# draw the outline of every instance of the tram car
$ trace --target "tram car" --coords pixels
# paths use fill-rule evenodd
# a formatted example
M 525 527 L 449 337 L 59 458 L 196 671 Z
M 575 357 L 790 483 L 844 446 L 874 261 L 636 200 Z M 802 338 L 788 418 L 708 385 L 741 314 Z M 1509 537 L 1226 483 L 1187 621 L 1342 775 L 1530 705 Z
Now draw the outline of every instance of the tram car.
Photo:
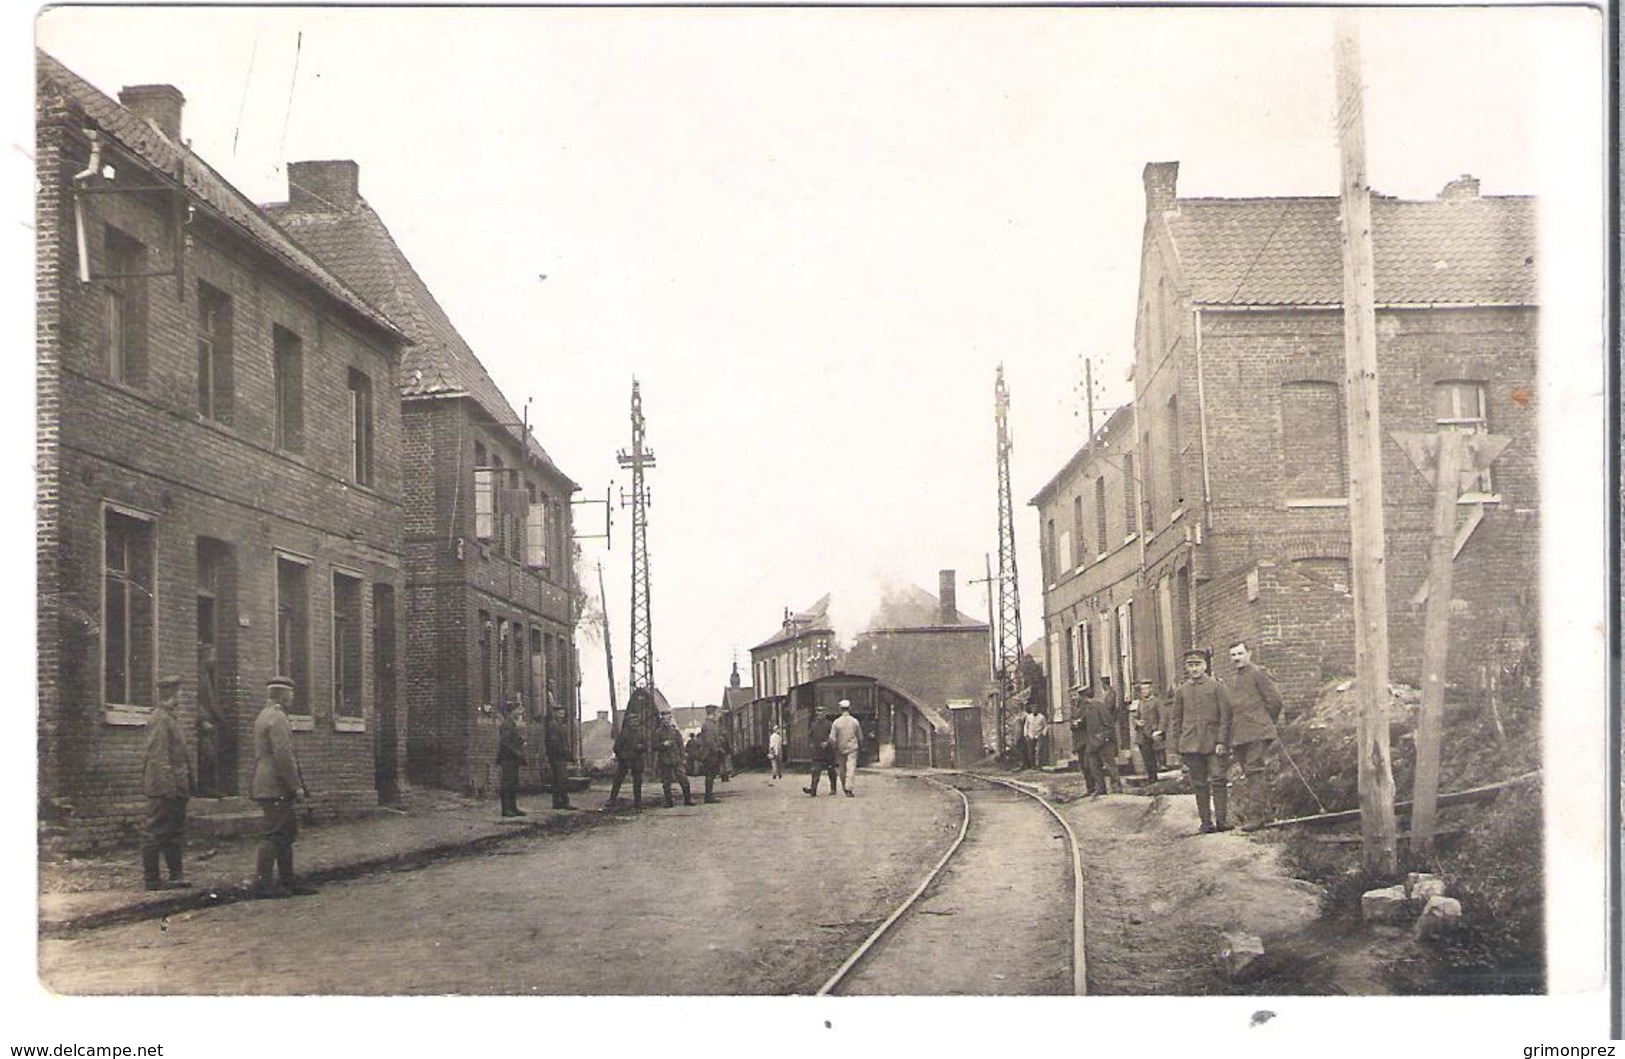
M 875 677 L 838 673 L 794 686 L 782 701 L 761 700 L 759 704 L 777 707 L 786 730 L 786 758 L 789 765 L 805 767 L 811 763 L 810 728 L 817 711 L 827 708 L 834 711 L 842 699 L 850 701 L 852 713 L 859 721 L 864 736 L 860 752 L 859 765 L 922 767 L 949 764 L 953 757 L 953 731 L 944 712 L 918 702 Z M 761 746 L 765 747 L 772 720 L 753 719 L 761 726 Z

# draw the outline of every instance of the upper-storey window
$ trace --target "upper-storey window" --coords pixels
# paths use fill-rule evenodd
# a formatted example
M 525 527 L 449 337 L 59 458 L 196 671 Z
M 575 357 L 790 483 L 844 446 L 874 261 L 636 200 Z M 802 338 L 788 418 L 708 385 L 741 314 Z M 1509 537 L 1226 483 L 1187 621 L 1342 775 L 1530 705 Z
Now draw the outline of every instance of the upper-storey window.
M 351 368 L 348 373 L 349 419 L 350 423 L 350 468 L 352 480 L 361 485 L 371 485 L 373 481 L 374 424 L 373 419 L 373 391 L 371 379 L 364 372 Z
M 144 381 L 146 369 L 146 280 L 142 275 L 146 271 L 147 249 L 140 241 L 111 226 L 106 226 L 104 234 L 104 261 L 102 288 L 104 303 L 106 352 L 105 369 L 113 380 L 134 384 Z
M 1486 386 L 1482 382 L 1470 380 L 1443 380 L 1436 383 L 1434 389 L 1435 420 L 1438 427 L 1470 434 L 1489 432 Z M 1461 475 L 1460 491 L 1468 496 L 1488 495 L 1493 492 L 1490 472 L 1488 468 L 1482 471 L 1464 470 Z
M 495 495 L 496 484 L 492 469 L 489 465 L 487 450 L 483 444 L 475 442 L 474 493 L 475 537 L 483 542 L 492 540 L 495 533 L 496 500 Z
M 1134 454 L 1130 452 L 1123 455 L 1123 502 L 1124 534 L 1125 538 L 1130 537 L 1138 531 L 1137 516 L 1135 470 Z
M 1086 556 L 1083 498 L 1081 494 L 1073 497 L 1072 526 L 1072 535 L 1073 549 L 1066 559 L 1073 569 L 1085 562 Z
M 227 424 L 231 423 L 233 407 L 233 352 L 232 329 L 233 308 L 230 296 L 206 282 L 198 281 L 196 293 L 197 313 L 197 409 L 200 416 Z
M 1303 381 L 1284 384 L 1281 391 L 1281 418 L 1283 465 L 1283 496 L 1286 500 L 1343 499 L 1347 497 L 1347 473 L 1341 393 L 1338 383 L 1319 381 Z
M 1108 538 L 1107 521 L 1106 490 L 1104 477 L 1097 477 L 1094 482 L 1094 491 L 1097 550 L 1098 554 L 1104 554 L 1111 548 Z
M 303 382 L 302 340 L 299 335 L 279 325 L 273 325 L 273 368 L 276 409 L 276 447 L 285 451 L 299 453 L 304 449 Z

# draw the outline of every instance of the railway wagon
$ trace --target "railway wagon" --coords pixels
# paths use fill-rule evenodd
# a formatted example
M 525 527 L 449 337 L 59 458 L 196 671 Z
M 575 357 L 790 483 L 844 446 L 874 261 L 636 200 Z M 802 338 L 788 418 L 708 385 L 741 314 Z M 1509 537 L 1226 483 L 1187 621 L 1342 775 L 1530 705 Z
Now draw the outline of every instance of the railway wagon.
M 834 707 L 842 698 L 850 701 L 853 715 L 859 720 L 864 735 L 859 765 L 902 766 L 928 766 L 952 760 L 952 729 L 942 712 L 920 703 L 876 678 L 856 674 L 838 673 L 792 687 L 782 708 L 786 733 L 786 759 L 792 765 L 807 766 L 811 760 L 809 732 L 816 711 Z M 765 748 L 767 729 L 763 728 L 762 744 Z

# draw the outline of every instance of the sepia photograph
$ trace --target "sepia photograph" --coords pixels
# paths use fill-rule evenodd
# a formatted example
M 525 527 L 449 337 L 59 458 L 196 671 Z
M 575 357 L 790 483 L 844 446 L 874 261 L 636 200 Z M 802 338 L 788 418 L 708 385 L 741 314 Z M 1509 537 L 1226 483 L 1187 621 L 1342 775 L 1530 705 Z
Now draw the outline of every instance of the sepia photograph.
M 1087 1019 L 1122 1041 L 1230 1032 L 1279 1043 L 1400 1031 L 1495 1041 L 1508 1056 L 1617 1034 L 1610 973 L 1607 465 L 1607 14 L 1599 7 L 599 7 L 118 5 L 45 7 L 27 21 L 33 83 L 14 83 L 17 265 L 31 253 L 34 389 L 11 409 L 19 536 L 33 534 L 35 563 L 13 625 L 33 628 L 35 741 L 16 740 L 11 835 L 37 868 L 15 899 L 11 978 L 31 999 L 12 1054 L 206 1055 L 273 996 L 316 1020 L 232 1045 L 238 1055 L 382 1048 L 410 1056 L 470 1048 L 465 1017 L 539 1016 L 599 1040 L 662 1044 L 691 1021 L 719 1046 L 891 1050 L 910 1037 L 956 1049 L 1067 1045 Z M 392 1015 L 341 1047 L 364 996 Z M 953 997 L 1007 998 L 974 1018 Z

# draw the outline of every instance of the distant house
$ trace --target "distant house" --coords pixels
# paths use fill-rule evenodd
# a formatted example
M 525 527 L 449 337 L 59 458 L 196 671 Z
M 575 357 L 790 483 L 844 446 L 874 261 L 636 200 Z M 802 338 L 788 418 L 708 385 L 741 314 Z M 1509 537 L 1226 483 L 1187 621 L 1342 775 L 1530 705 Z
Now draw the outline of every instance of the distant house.
M 1245 638 L 1281 682 L 1290 707 L 1302 707 L 1321 680 L 1353 671 L 1339 203 L 1335 198 L 1179 198 L 1176 163 L 1152 163 L 1144 171 L 1147 208 L 1141 263 L 1133 407 L 1090 441 L 1032 501 L 1040 510 L 1052 689 L 1086 686 L 1107 671 L 1169 687 L 1180 678 L 1180 652 L 1192 645 L 1222 653 L 1231 641 Z M 1390 640 L 1394 680 L 1418 683 L 1432 489 L 1393 441 L 1392 432 L 1493 432 L 1511 441 L 1493 467 L 1462 475 L 1452 617 L 1451 678 L 1481 688 L 1509 667 L 1529 677 L 1538 630 L 1539 495 L 1537 474 L 1538 344 L 1536 205 L 1532 198 L 1480 196 L 1478 180 L 1463 176 L 1426 202 L 1374 196 L 1373 218 Z M 1114 474 L 1132 484 L 1138 503 L 1113 495 Z M 1065 547 L 1065 533 L 1081 535 L 1096 548 Z M 1107 523 L 1106 549 L 1090 530 Z
M 494 788 L 497 712 L 502 703 L 517 702 L 540 740 L 540 719 L 550 703 L 564 706 L 573 724 L 577 716 L 571 495 L 579 488 L 550 458 L 465 342 L 380 218 L 360 194 L 357 163 L 342 160 L 294 162 L 289 167 L 289 201 L 265 207 L 273 219 L 413 339 L 395 377 L 403 450 L 407 643 L 404 690 L 408 707 L 407 768 L 413 782 L 479 792 Z M 545 758 L 536 753 L 521 782 L 544 783 Z M 567 390 L 544 395 L 549 403 L 569 400 Z
M 161 676 L 180 677 L 179 715 L 195 758 L 195 814 L 251 810 L 252 726 L 269 677 L 281 673 L 296 682 L 290 717 L 305 779 L 318 812 L 373 807 L 396 792 L 404 746 L 399 690 L 403 494 L 399 404 L 386 398 L 406 338 L 397 327 L 185 145 L 182 94 L 169 84 L 126 87 L 117 102 L 41 51 L 36 96 L 37 532 L 40 809 L 44 833 L 72 846 L 122 837 L 145 813 L 140 759 Z

